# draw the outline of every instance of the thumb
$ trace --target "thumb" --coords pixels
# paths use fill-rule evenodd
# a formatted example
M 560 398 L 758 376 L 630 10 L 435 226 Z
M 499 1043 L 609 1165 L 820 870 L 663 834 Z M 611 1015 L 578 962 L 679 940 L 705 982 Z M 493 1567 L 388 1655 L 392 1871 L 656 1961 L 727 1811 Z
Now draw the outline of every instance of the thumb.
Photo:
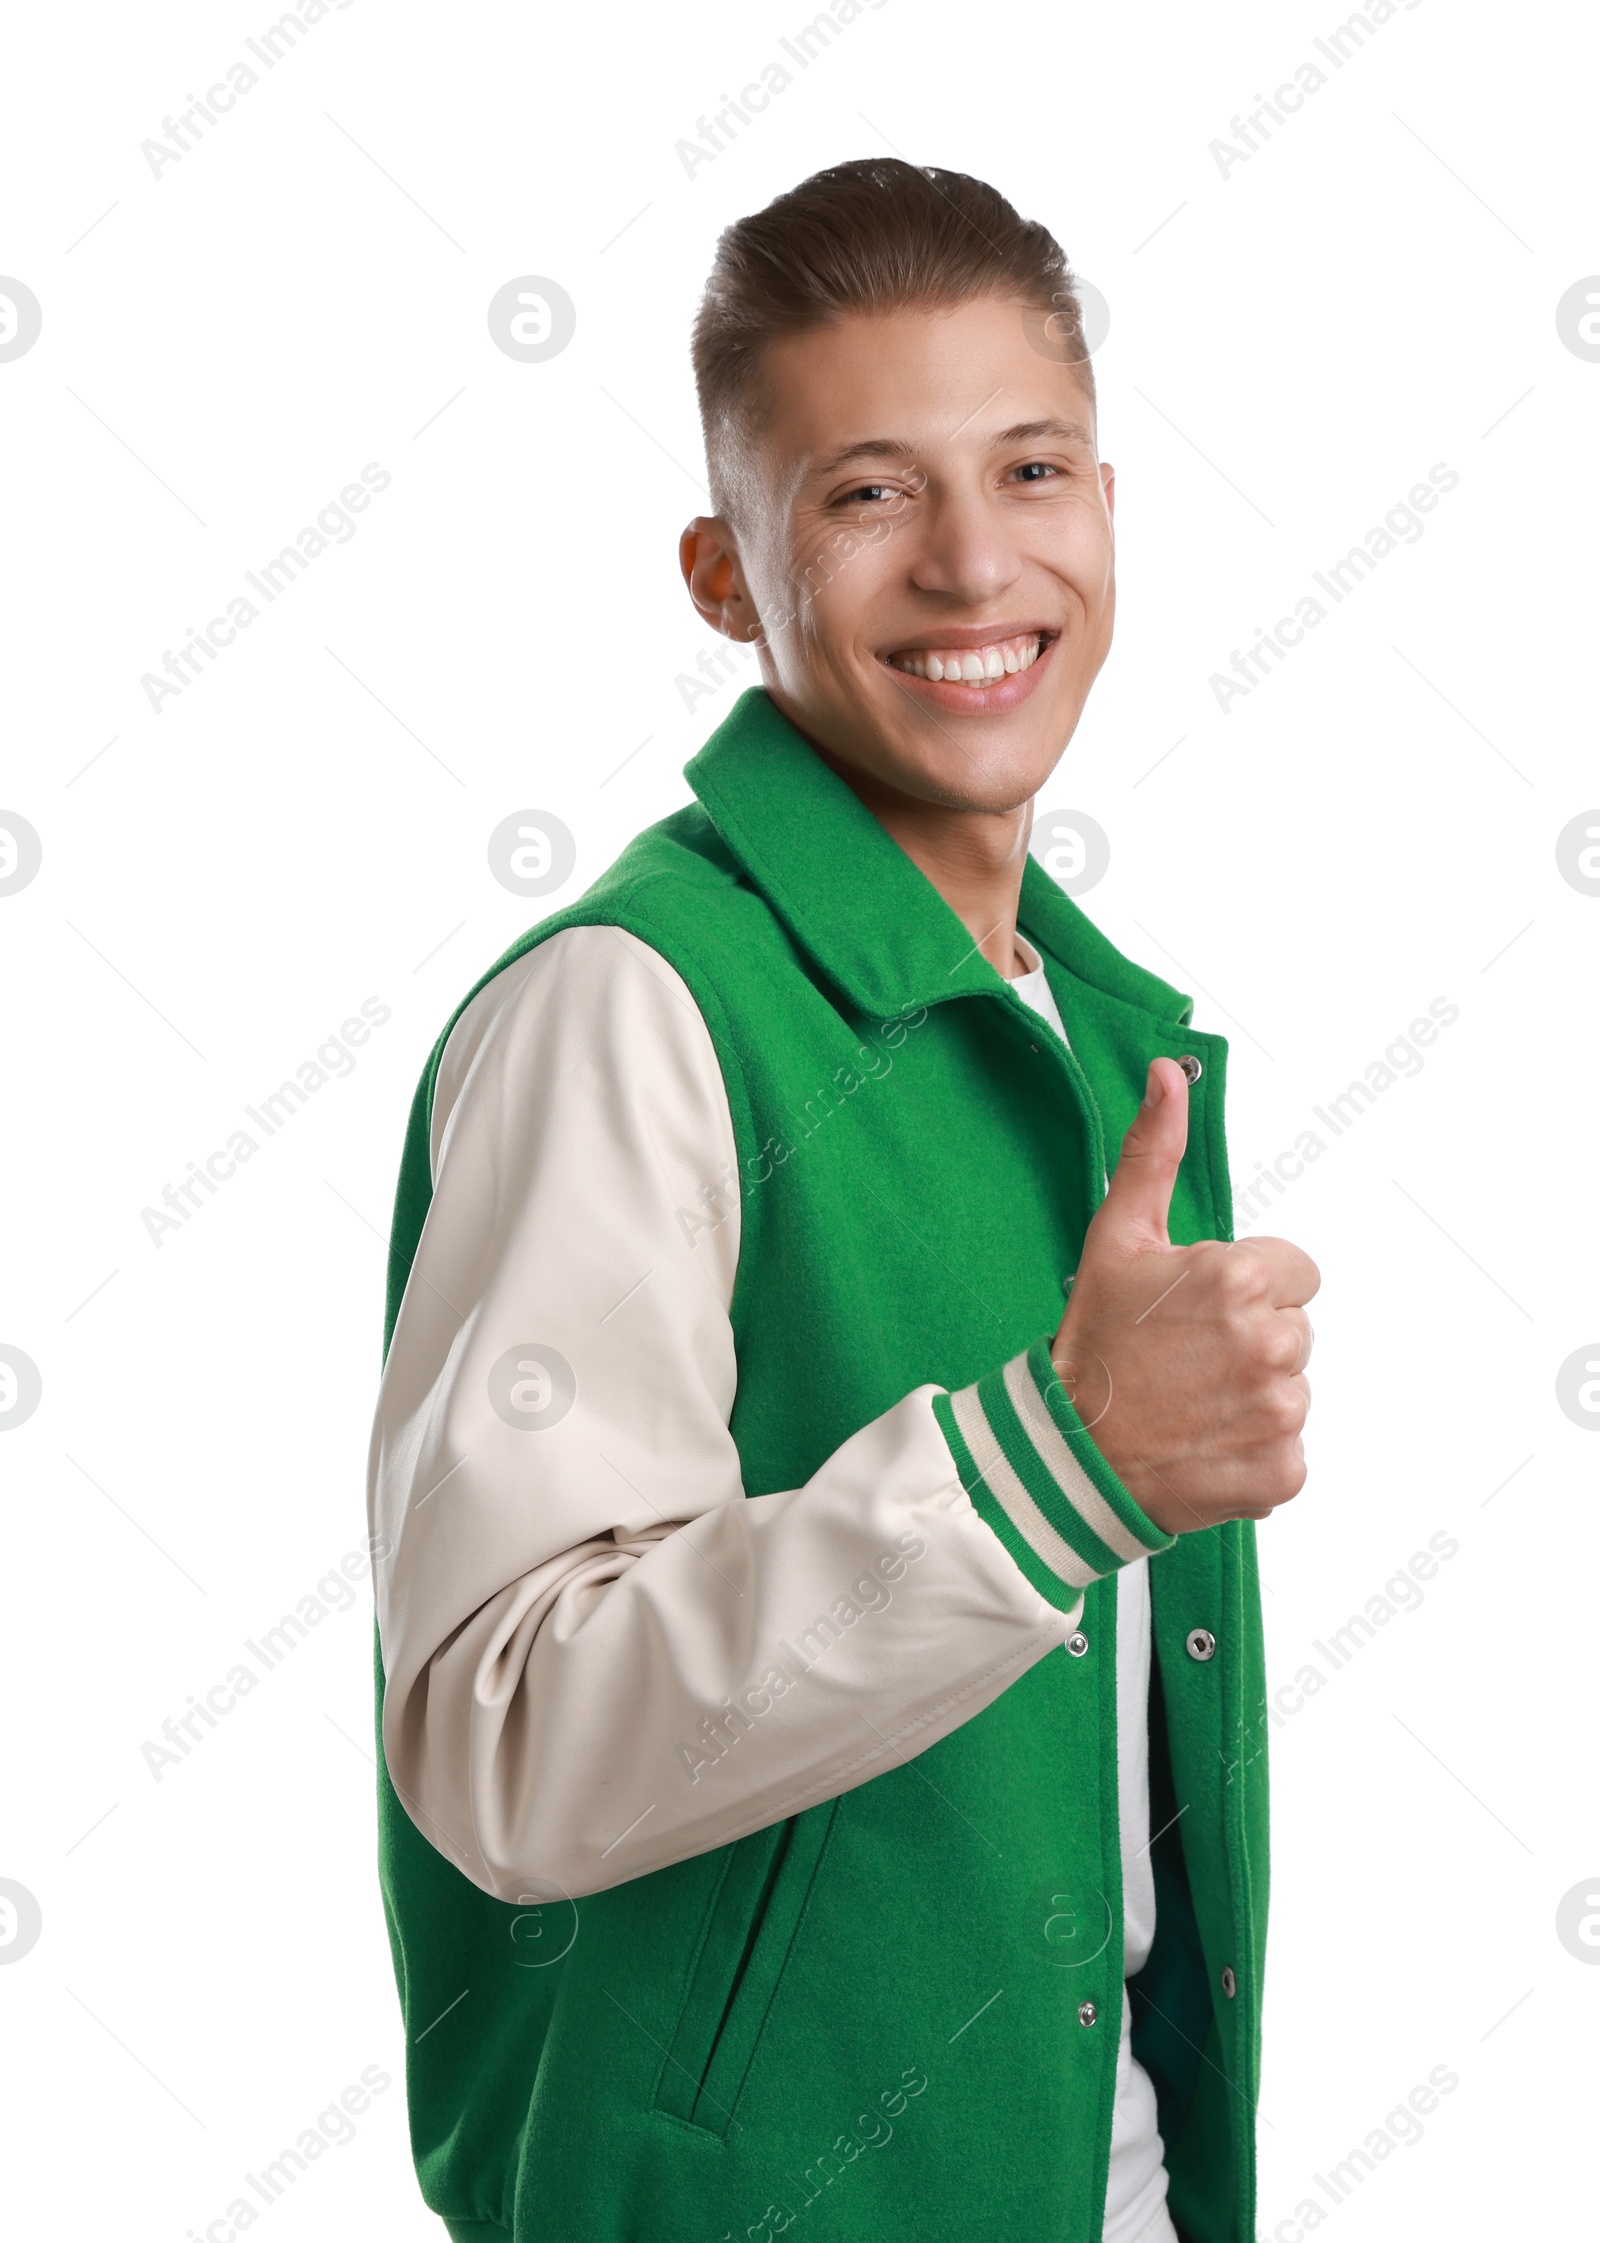
M 1172 1059 L 1157 1059 L 1150 1064 L 1145 1097 L 1126 1135 L 1102 1205 L 1096 1212 L 1090 1229 L 1129 1249 L 1169 1243 L 1168 1218 L 1173 1188 L 1187 1141 L 1189 1084 L 1182 1069 Z

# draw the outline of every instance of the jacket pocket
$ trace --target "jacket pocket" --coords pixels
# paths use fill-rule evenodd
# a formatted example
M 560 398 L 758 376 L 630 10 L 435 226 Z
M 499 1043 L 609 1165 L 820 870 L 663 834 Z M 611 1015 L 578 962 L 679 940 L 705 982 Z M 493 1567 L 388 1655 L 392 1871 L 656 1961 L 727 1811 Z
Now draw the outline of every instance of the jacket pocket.
M 717 2136 L 725 2136 L 784 1971 L 840 1803 L 837 1798 L 730 1845 L 712 1902 L 683 2008 L 657 2086 L 654 2107 Z

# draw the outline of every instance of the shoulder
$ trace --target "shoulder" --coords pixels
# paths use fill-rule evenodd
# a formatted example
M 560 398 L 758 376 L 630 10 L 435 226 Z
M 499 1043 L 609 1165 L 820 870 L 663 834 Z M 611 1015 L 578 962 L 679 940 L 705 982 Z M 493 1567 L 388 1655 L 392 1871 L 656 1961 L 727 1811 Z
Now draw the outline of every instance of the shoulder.
M 693 980 L 708 995 L 714 992 L 716 973 L 707 971 L 718 951 L 738 942 L 740 929 L 748 930 L 752 916 L 770 916 L 732 858 L 703 808 L 694 802 L 638 833 L 580 897 L 531 926 L 484 972 L 449 1021 L 439 1049 L 490 986 L 501 985 L 502 995 L 530 979 L 535 988 L 546 985 L 545 971 L 535 968 L 508 980 L 523 963 L 578 929 L 628 932 L 672 964 L 680 980 Z M 603 953 L 592 945 L 563 942 L 555 957 L 571 962 L 578 979 L 588 976 Z
M 643 1104 L 694 1124 L 726 1104 L 711 1035 L 693 993 L 669 958 L 630 928 L 602 920 L 564 926 L 498 968 L 467 1002 L 445 1039 L 436 1074 L 430 1132 L 434 1171 L 452 1118 L 464 1099 L 523 1110 L 542 1106 L 559 1090 L 565 1102 Z

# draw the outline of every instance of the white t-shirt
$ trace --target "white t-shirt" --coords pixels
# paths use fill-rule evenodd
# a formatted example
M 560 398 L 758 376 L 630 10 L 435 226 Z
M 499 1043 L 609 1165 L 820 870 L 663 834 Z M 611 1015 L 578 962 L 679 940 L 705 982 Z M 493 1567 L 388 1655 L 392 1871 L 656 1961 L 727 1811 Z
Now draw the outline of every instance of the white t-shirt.
M 1124 1975 L 1135 1976 L 1149 1957 L 1157 1917 L 1150 1854 L 1148 1758 L 1148 1700 L 1151 1660 L 1149 1558 L 1124 1565 L 1117 1577 L 1117 1705 L 1119 1822 L 1124 1902 Z M 1178 2243 L 1166 2204 L 1167 2181 L 1153 2085 L 1131 2052 L 1131 2006 L 1124 1990 L 1117 2078 L 1102 2243 Z M 1011 988 L 1069 1043 L 1066 1029 L 1037 955 L 1018 937 L 1018 951 L 1036 961 L 1030 972 L 1011 978 Z

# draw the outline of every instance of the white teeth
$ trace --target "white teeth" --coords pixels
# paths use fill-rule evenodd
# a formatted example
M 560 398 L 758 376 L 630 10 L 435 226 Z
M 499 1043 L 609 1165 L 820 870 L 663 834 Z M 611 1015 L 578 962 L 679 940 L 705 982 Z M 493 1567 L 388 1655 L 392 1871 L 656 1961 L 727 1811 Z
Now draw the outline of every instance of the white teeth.
M 982 686 L 1030 668 L 1041 652 L 1041 635 L 1031 634 L 1005 640 L 968 652 L 951 651 L 943 653 L 919 650 L 890 657 L 891 666 L 934 683 L 953 680 Z

